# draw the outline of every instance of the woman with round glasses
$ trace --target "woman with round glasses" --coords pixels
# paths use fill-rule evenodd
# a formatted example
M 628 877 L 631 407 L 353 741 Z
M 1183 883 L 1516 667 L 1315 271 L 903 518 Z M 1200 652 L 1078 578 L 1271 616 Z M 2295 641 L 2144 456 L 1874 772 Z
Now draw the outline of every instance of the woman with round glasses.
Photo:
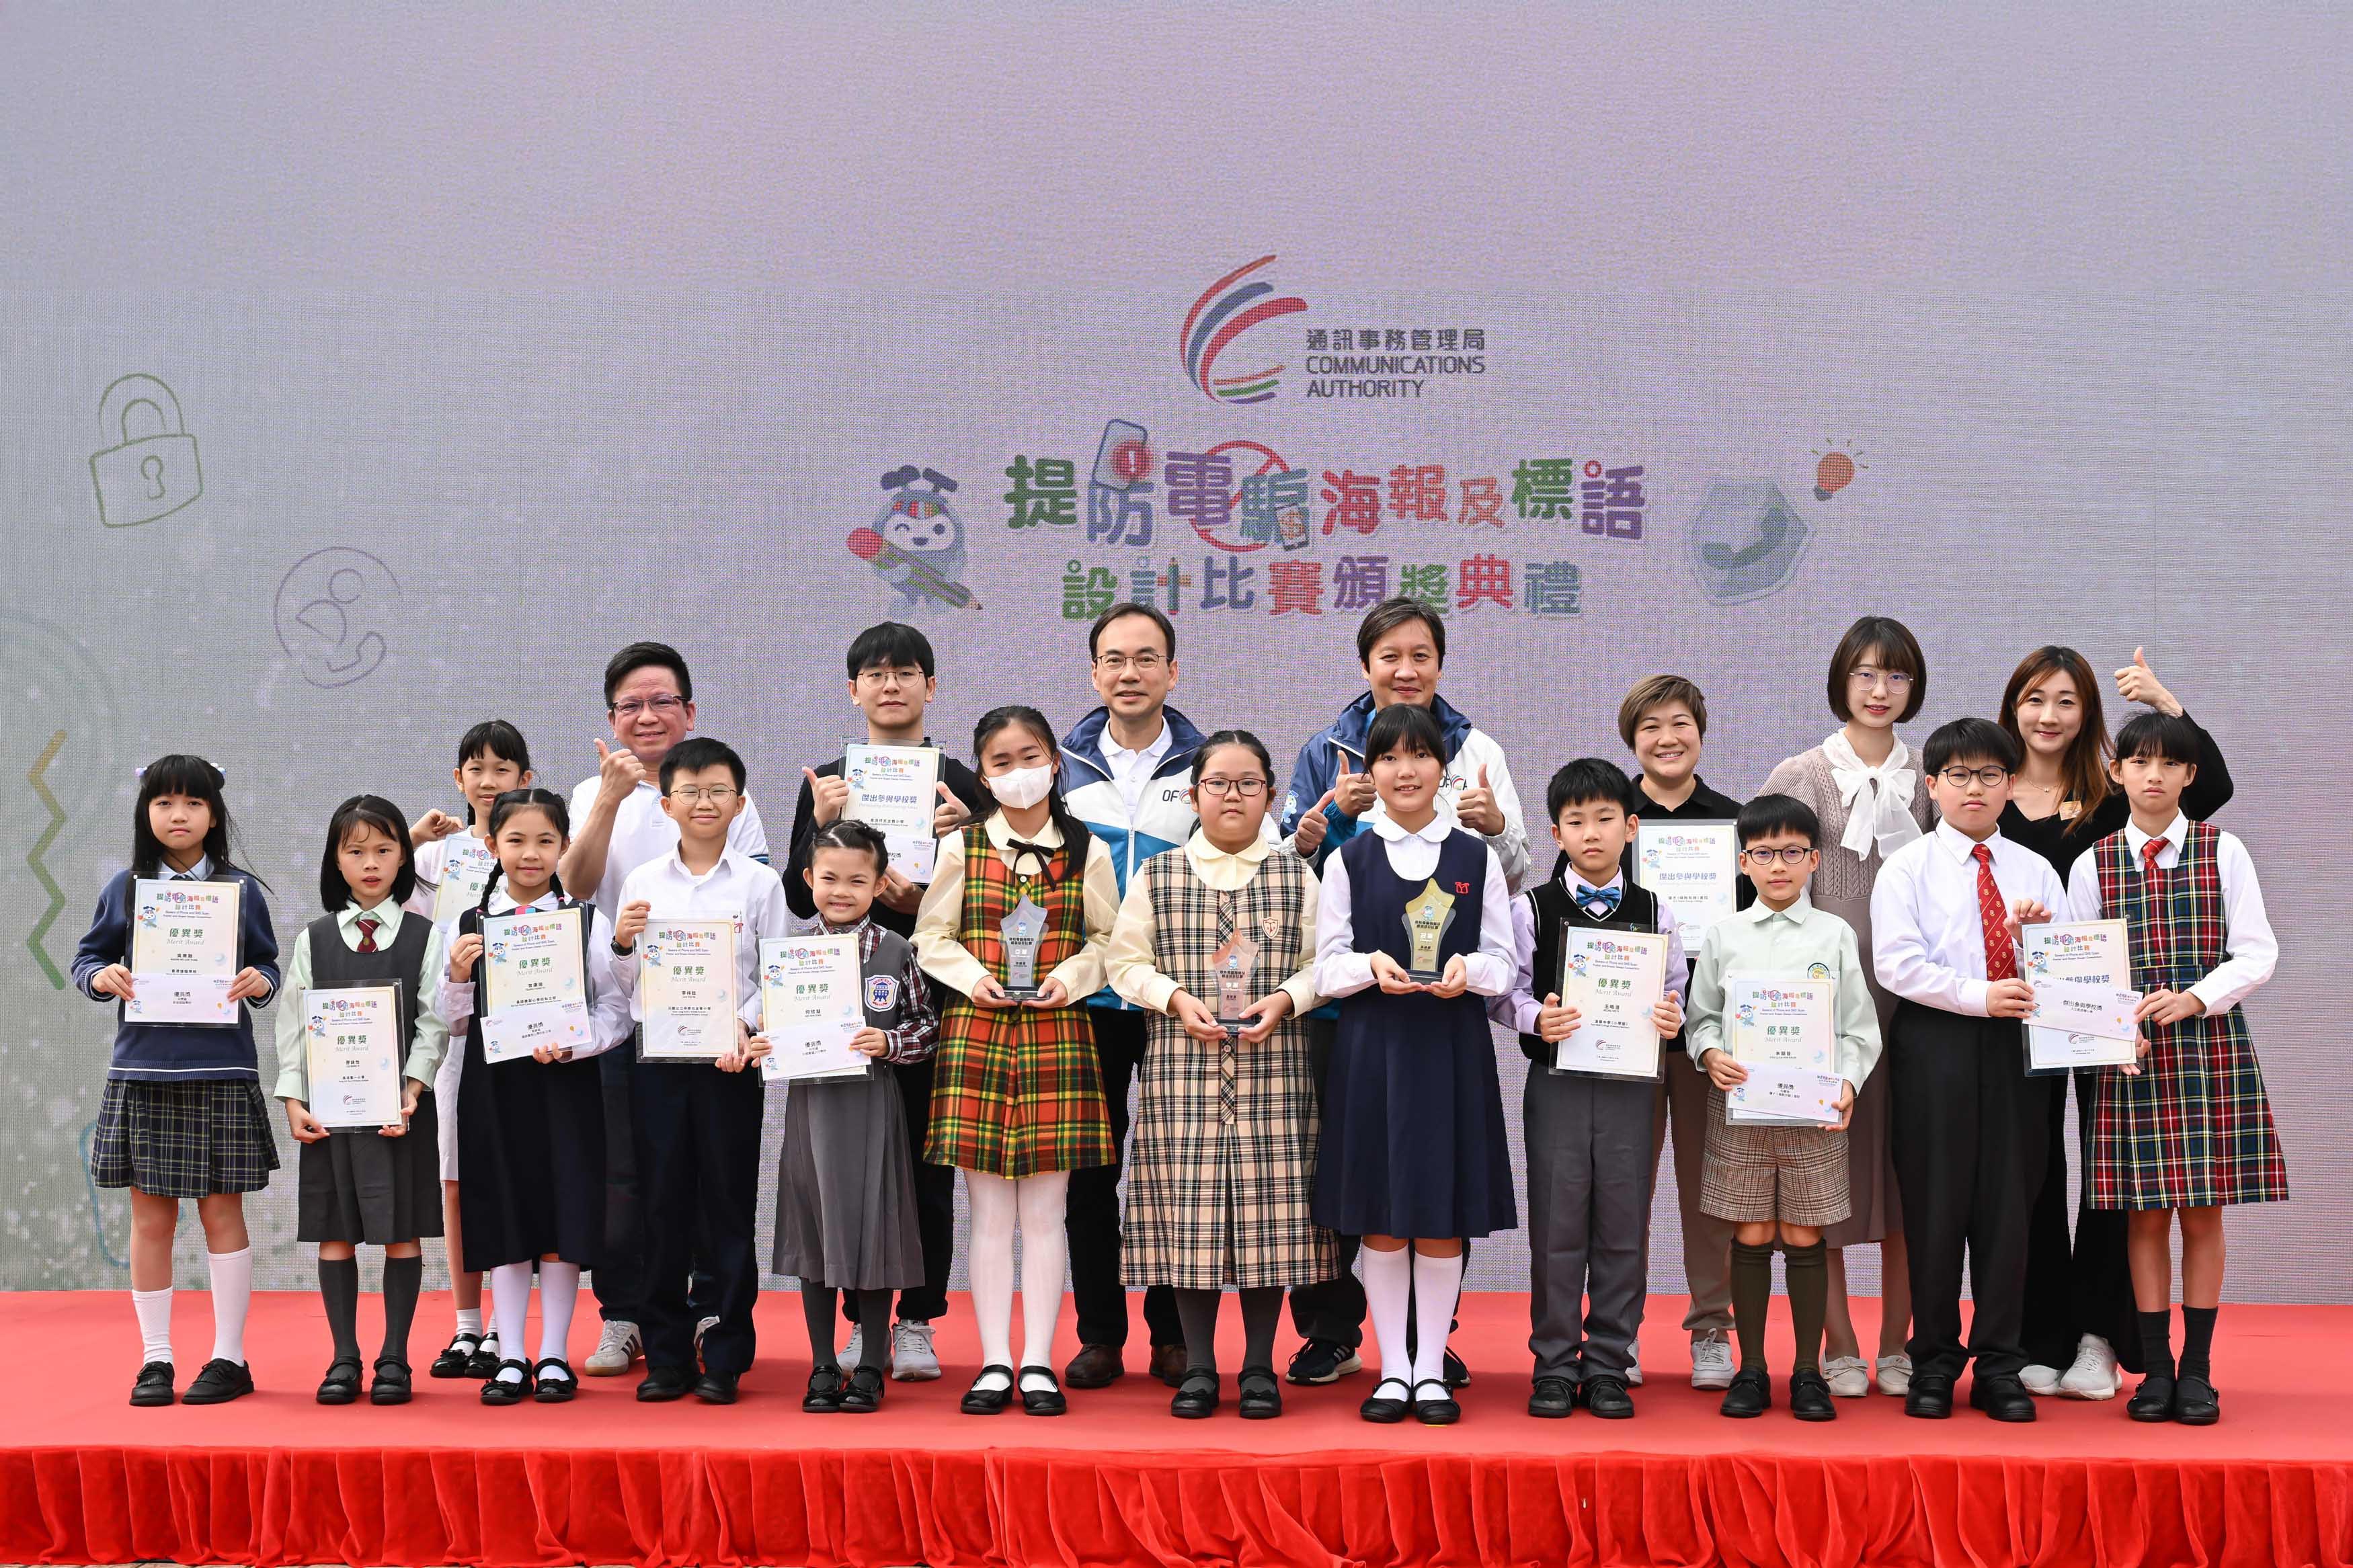
M 1852 926 L 1861 953 L 1873 952 L 1870 896 L 1884 858 L 1922 835 L 1932 823 L 1927 791 L 1916 752 L 1897 735 L 1896 727 L 1919 713 L 1926 692 L 1925 659 L 1916 639 L 1902 621 L 1867 615 L 1850 626 L 1831 658 L 1827 682 L 1828 705 L 1841 723 L 1821 744 L 1775 767 L 1760 793 L 1793 795 L 1813 810 L 1820 825 L 1821 860 L 1810 889 L 1813 904 Z M 1888 1076 L 1875 1073 L 1859 1090 L 1848 1135 L 1852 1217 L 1823 1228 L 1829 1251 L 1829 1310 L 1822 1371 L 1834 1395 L 1865 1396 L 1873 1384 L 1848 1304 L 1843 1248 L 1876 1241 L 1882 1249 L 1882 1310 L 1876 1369 L 1880 1391 L 1897 1397 L 1908 1393 L 1911 1365 L 1905 1347 L 1910 1318 L 1908 1265 L 1889 1142 Z M 1895 1005 L 1865 963 L 1866 976 L 1883 1037 Z

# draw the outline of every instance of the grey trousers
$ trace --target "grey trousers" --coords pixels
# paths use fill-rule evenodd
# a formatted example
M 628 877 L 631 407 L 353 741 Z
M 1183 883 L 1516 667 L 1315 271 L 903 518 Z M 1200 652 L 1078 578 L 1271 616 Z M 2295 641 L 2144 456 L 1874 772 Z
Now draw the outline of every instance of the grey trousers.
M 1582 1373 L 1625 1373 L 1642 1317 L 1646 1290 L 1646 1239 L 1653 1168 L 1652 1121 L 1657 1085 L 1650 1080 L 1620 1081 L 1559 1074 L 1532 1063 L 1523 1095 L 1528 1185 L 1528 1237 L 1532 1264 L 1530 1347 L 1535 1377 L 1578 1378 Z
M 1651 1179 L 1655 1192 L 1657 1163 L 1672 1122 L 1683 1257 L 1691 1300 L 1682 1326 L 1688 1333 L 1707 1331 L 1728 1334 L 1734 1328 L 1730 1298 L 1729 1254 L 1736 1225 L 1704 1213 L 1700 1206 L 1711 1081 L 1679 1052 L 1664 1055 L 1664 1075 L 1656 1089 L 1653 1117 Z M 1643 1230 L 1646 1262 L 1651 1231 Z

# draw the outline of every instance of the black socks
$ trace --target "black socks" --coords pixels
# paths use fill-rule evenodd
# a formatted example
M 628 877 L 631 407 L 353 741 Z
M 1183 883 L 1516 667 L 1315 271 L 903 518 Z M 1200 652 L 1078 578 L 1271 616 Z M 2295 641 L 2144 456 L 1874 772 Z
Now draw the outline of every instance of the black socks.
M 317 1265 L 320 1288 L 333 1343 L 335 1359 L 357 1362 L 361 1357 L 356 1332 L 356 1310 L 359 1284 L 358 1266 L 356 1258 L 331 1260 L 322 1257 Z
M 891 1349 L 891 1313 L 894 1292 L 888 1288 L 844 1292 L 853 1298 L 861 1338 L 859 1367 L 881 1370 L 886 1367 Z
M 2171 1379 L 2177 1375 L 2170 1337 L 2171 1312 L 2169 1307 L 2154 1311 L 2143 1310 L 2137 1312 L 2146 1375 Z
M 1731 1247 L 1730 1292 L 1737 1340 L 1740 1347 L 1742 1371 L 1762 1371 L 1766 1368 L 1765 1349 L 1766 1322 L 1771 1296 L 1772 1245 L 1751 1246 L 1735 1241 Z
M 2184 1305 L 2182 1311 L 2184 1333 L 2182 1352 L 2179 1358 L 2179 1375 L 2183 1377 L 2195 1376 L 2211 1382 L 2211 1346 L 2220 1308 L 2199 1309 Z
M 403 1258 L 387 1256 L 384 1262 L 383 1281 L 385 1323 L 381 1358 L 406 1366 L 408 1339 L 421 1286 L 424 1264 L 421 1255 Z
M 839 1364 L 834 1339 L 834 1317 L 838 1305 L 838 1292 L 831 1289 L 803 1280 L 800 1290 L 812 1354 L 813 1370 L 839 1369 Z
M 1784 1247 L 1786 1279 L 1796 1343 L 1793 1372 L 1818 1371 L 1826 1318 L 1828 1289 L 1825 1245 L 1819 1240 L 1807 1247 Z

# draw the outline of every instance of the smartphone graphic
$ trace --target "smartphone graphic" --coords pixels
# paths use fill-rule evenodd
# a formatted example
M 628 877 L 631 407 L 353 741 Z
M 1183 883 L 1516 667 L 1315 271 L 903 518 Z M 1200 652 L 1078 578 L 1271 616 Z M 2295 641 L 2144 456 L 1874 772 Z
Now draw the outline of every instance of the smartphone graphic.
M 1092 471 L 1093 484 L 1123 492 L 1149 476 L 1153 458 L 1145 426 L 1130 421 L 1113 419 L 1106 422 Z

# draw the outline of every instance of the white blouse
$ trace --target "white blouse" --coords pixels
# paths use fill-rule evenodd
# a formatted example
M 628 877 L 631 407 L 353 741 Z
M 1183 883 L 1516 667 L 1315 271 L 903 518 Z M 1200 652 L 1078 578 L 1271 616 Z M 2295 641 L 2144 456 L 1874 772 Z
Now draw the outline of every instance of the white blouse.
M 1336 1000 L 1375 985 L 1369 953 L 1356 952 L 1351 887 L 1343 857 L 1335 853 L 1324 864 L 1318 921 L 1314 990 L 1323 996 Z M 1491 997 L 1507 993 L 1515 973 L 1511 894 L 1498 856 L 1489 844 L 1483 860 L 1481 929 L 1476 951 L 1466 955 L 1467 985 L 1471 994 Z M 1460 826 L 1451 814 L 1441 812 L 1418 830 L 1407 830 L 1384 815 L 1370 818 L 1368 827 L 1381 838 L 1391 870 L 1407 882 L 1423 882 L 1434 874 L 1443 843 Z

